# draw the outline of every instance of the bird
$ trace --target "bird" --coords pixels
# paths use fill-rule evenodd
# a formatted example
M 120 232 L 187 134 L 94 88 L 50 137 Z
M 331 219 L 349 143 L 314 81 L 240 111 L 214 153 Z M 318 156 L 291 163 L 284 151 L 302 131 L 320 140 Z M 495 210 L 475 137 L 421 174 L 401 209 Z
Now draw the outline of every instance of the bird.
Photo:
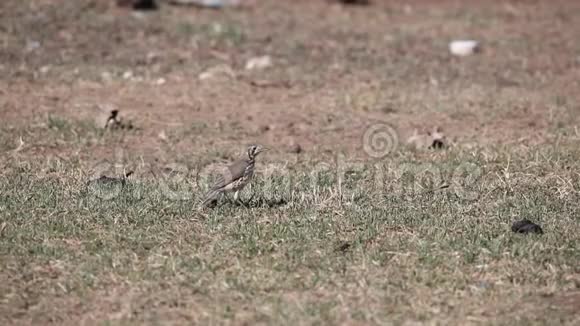
M 201 204 L 202 207 L 216 201 L 221 194 L 229 192 L 234 192 L 234 200 L 238 201 L 238 194 L 252 179 L 254 174 L 256 157 L 261 153 L 270 149 L 259 145 L 250 145 L 242 158 L 229 165 L 221 175 L 217 179 L 206 195 L 205 198 Z

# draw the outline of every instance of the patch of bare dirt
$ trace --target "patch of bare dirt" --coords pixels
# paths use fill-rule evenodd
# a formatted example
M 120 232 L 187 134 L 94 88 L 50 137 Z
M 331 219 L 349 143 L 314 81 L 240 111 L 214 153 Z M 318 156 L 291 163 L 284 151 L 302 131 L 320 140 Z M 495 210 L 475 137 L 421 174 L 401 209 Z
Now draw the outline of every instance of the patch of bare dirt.
M 501 143 L 531 138 L 536 142 L 545 141 L 547 132 L 576 125 L 577 74 L 580 69 L 576 49 L 577 31 L 571 27 L 578 18 L 567 13 L 578 5 L 557 6 L 536 2 L 479 3 L 473 8 L 450 2 L 421 2 L 410 5 L 397 2 L 375 1 L 372 6 L 347 7 L 320 2 L 283 3 L 271 1 L 238 11 L 209 11 L 163 6 L 160 11 L 139 14 L 97 1 L 81 1 L 63 6 L 55 1 L 30 2 L 6 1 L 2 6 L 2 28 L 5 41 L 3 71 L 1 116 L 9 124 L 26 124 L 49 113 L 73 119 L 86 119 L 94 105 L 109 104 L 134 115 L 143 132 L 127 137 L 127 146 L 142 151 L 163 146 L 157 136 L 160 132 L 183 131 L 194 125 L 207 126 L 194 137 L 180 137 L 174 148 L 184 150 L 194 147 L 233 146 L 259 141 L 276 147 L 298 142 L 305 151 L 343 150 L 361 154 L 361 138 L 365 128 L 377 121 L 387 121 L 398 128 L 402 140 L 416 128 L 428 128 L 436 121 L 450 137 L 482 143 Z M 467 36 L 482 40 L 484 52 L 467 58 L 454 58 L 447 53 L 446 45 L 450 39 Z M 274 67 L 256 72 L 244 71 L 244 63 L 250 58 L 265 54 L 273 56 Z M 200 73 L 219 65 L 229 66 L 234 76 L 199 81 Z

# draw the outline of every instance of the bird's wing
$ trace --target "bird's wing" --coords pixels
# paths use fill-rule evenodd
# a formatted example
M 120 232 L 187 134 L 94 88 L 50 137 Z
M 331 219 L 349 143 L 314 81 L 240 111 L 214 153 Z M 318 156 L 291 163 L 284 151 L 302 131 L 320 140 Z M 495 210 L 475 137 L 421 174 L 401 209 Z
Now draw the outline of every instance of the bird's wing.
M 247 164 L 244 160 L 240 160 L 235 162 L 231 165 L 221 171 L 221 172 L 217 177 L 215 182 L 211 189 L 214 190 L 220 189 L 226 186 L 236 180 L 241 178 L 243 175 Z

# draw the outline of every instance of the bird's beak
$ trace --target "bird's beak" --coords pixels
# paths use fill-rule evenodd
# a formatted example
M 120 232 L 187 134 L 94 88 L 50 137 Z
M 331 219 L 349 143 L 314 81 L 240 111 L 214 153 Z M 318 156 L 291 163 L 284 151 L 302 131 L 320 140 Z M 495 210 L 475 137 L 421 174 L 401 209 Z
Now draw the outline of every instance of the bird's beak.
M 263 147 L 259 150 L 259 153 L 264 152 L 270 150 L 269 148 Z

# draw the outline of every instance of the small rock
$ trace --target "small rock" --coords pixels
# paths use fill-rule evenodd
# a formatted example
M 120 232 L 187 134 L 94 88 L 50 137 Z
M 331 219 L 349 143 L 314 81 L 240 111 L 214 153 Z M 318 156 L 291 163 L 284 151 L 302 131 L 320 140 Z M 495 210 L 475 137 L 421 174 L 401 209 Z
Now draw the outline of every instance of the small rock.
M 297 154 L 301 153 L 303 150 L 300 144 L 296 143 L 294 143 L 290 145 L 288 149 L 288 152 L 292 153 Z
M 272 66 L 273 65 L 272 58 L 269 56 L 260 56 L 262 57 L 257 57 L 249 59 L 246 64 L 245 67 L 246 70 L 259 70 L 267 68 Z
M 523 219 L 525 220 L 518 221 L 513 223 L 511 228 L 512 232 L 517 233 L 522 233 L 526 234 L 528 233 L 543 234 L 543 231 L 541 227 L 527 219 Z
M 124 78 L 122 79 L 131 79 L 133 76 L 133 72 L 129 70 L 130 71 L 126 71 L 124 72 L 122 77 Z
M 156 85 L 162 85 L 166 83 L 166 80 L 163 78 L 158 78 L 155 82 Z
M 167 141 L 168 138 L 166 134 L 165 130 L 163 130 L 159 132 L 158 137 L 160 139 L 164 141 Z
M 471 40 L 457 40 L 449 43 L 449 50 L 453 55 L 460 56 L 467 56 L 471 55 L 475 53 L 479 50 L 479 44 L 477 41 Z
M 49 72 L 51 70 L 51 66 L 47 65 L 43 66 L 39 69 L 39 71 L 41 74 L 45 74 Z

